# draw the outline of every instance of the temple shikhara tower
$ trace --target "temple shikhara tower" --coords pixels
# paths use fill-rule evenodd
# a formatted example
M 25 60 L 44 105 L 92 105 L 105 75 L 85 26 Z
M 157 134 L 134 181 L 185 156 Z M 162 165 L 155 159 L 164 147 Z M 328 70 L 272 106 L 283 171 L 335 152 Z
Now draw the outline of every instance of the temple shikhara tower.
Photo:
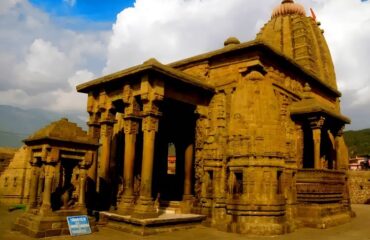
M 163 213 L 169 215 L 173 212 L 194 217 L 205 216 L 203 224 L 225 231 L 247 234 L 270 235 L 287 233 L 303 226 L 324 228 L 344 223 L 350 220 L 352 214 L 347 185 L 348 152 L 342 135 L 344 126 L 351 121 L 340 113 L 340 103 L 334 68 L 330 52 L 319 24 L 314 18 L 307 16 L 304 7 L 290 0 L 285 0 L 272 11 L 271 19 L 262 27 L 255 40 L 242 43 L 235 37 L 228 38 L 220 49 L 169 64 L 163 64 L 152 58 L 142 64 L 78 85 L 76 91 L 88 94 L 87 111 L 89 115 L 88 138 L 100 147 L 90 155 L 92 160 L 87 167 L 86 197 L 80 198 L 80 204 L 91 210 L 101 210 L 101 220 L 106 222 L 108 226 L 128 230 L 133 220 L 154 219 Z M 45 169 L 49 169 L 49 160 L 45 160 Z M 60 152 L 51 150 L 50 157 Z M 45 172 L 45 185 L 48 176 L 49 172 Z M 31 204 L 37 199 L 32 195 Z

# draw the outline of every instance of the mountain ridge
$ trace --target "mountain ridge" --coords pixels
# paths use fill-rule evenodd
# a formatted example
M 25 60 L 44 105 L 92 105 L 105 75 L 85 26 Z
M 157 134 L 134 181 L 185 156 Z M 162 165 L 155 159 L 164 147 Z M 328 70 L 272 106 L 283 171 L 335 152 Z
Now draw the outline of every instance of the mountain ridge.
M 0 105 L 0 146 L 9 147 L 20 147 L 22 144 L 22 140 L 26 138 L 33 133 L 51 122 L 56 121 L 63 117 L 67 117 L 70 121 L 76 123 L 85 130 L 87 129 L 86 122 L 81 119 L 87 117 L 87 114 L 83 112 L 69 112 L 61 113 L 34 108 L 35 109 L 24 109 L 17 107 L 6 105 Z
M 370 128 L 365 129 L 344 131 L 344 137 L 348 147 L 350 156 L 354 157 L 357 155 L 370 155 Z

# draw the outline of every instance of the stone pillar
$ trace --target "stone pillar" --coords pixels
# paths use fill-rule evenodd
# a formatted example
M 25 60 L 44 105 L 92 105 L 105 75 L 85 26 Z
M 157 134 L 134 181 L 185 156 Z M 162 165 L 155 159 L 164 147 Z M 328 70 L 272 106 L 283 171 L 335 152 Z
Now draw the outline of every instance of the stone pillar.
M 184 191 L 183 200 L 188 200 L 186 199 L 192 198 L 192 186 L 191 181 L 192 175 L 193 161 L 194 143 L 193 145 L 192 143 L 188 145 L 185 150 L 185 167 L 184 186 Z
M 84 213 L 86 212 L 86 206 L 85 202 L 86 198 L 86 189 L 87 171 L 87 166 L 85 165 L 80 165 L 79 174 L 79 195 L 77 207 L 80 210 Z
M 314 150 L 313 148 L 314 154 L 314 168 L 316 169 L 320 169 L 322 168 L 321 163 L 320 153 L 321 145 L 321 130 L 322 129 L 316 128 L 312 130 L 313 135 L 313 139 L 314 145 L 313 144 Z
M 324 168 L 322 167 L 320 154 L 321 148 L 321 130 L 324 123 L 325 119 L 324 117 L 313 117 L 309 119 L 313 137 L 313 149 L 314 155 L 313 153 L 314 159 L 314 168 L 316 169 L 320 169 Z
M 339 127 L 335 130 L 334 131 L 335 145 L 336 161 L 335 169 L 340 170 L 347 170 L 349 166 L 348 158 L 349 158 L 348 154 L 348 150 L 346 146 L 343 138 L 343 134 L 344 126 L 340 126 L 342 127 Z
M 99 142 L 100 134 L 100 126 L 99 122 L 95 119 L 95 115 L 96 115 L 95 113 L 93 117 L 90 116 L 90 119 L 88 123 L 89 128 L 88 133 L 90 138 L 94 139 L 96 142 L 97 143 Z M 93 160 L 92 165 L 89 169 L 88 171 L 88 175 L 96 184 L 97 178 L 97 173 L 98 167 L 97 158 L 98 154 L 95 154 L 95 158 Z
M 100 153 L 99 160 L 99 169 L 98 174 L 99 178 L 98 185 L 99 192 L 103 186 L 101 186 L 101 181 L 105 181 L 105 184 L 110 182 L 109 173 L 109 168 L 111 153 L 111 147 L 113 130 L 114 120 L 114 116 L 113 112 L 109 109 L 104 109 L 102 113 L 100 124 L 101 128 L 100 136 L 100 140 L 99 143 L 101 144 L 99 152 Z
M 29 209 L 31 209 L 35 207 L 37 207 L 37 201 L 38 189 L 40 173 L 40 169 L 37 163 L 38 162 L 31 162 L 31 173 L 30 186 L 29 193 L 30 191 L 29 204 Z
M 143 133 L 143 153 L 142 166 L 141 177 L 140 196 L 135 209 L 135 216 L 144 218 L 157 216 L 157 212 L 154 207 L 154 203 L 152 199 L 152 179 L 153 171 L 154 153 L 155 139 L 155 135 L 158 129 L 158 116 L 147 115 L 143 119 L 142 129 Z
M 52 211 L 51 206 L 51 197 L 52 187 L 54 176 L 55 166 L 51 164 L 47 164 L 44 168 L 45 173 L 44 184 L 44 189 L 42 197 L 42 204 L 40 210 L 40 214 L 43 215 L 44 215 L 51 212 Z
M 192 185 L 192 175 L 193 161 L 194 145 L 195 144 L 191 143 L 186 146 L 185 151 L 184 158 L 185 162 L 184 173 L 184 189 L 182 203 L 180 204 L 181 212 L 182 213 L 191 213 L 191 211 L 193 204 Z
M 99 143 L 101 128 L 100 130 L 100 125 L 99 120 L 100 122 L 99 101 L 99 95 L 96 94 L 92 92 L 88 94 L 87 107 L 87 111 L 89 114 L 89 121 L 87 122 L 88 128 L 88 134 L 89 138 L 94 139 L 95 143 Z M 88 190 L 91 194 L 97 191 L 97 186 L 98 164 L 98 150 L 97 150 L 91 166 L 88 171 L 88 176 L 90 180 L 89 186 Z
M 164 92 L 164 82 L 159 79 L 153 79 L 148 73 L 142 76 L 140 85 L 141 101 L 143 103 L 142 116 L 143 146 L 142 168 L 141 175 L 140 196 L 137 202 L 137 204 L 134 210 L 134 216 L 141 218 L 151 217 L 155 217 L 158 215 L 152 199 L 152 181 L 154 158 L 155 135 L 158 130 L 159 118 L 161 115 L 157 103 L 163 100 Z
M 132 210 L 132 206 L 134 202 L 134 165 L 136 145 L 136 136 L 138 132 L 139 123 L 135 119 L 126 118 L 124 123 L 125 143 L 124 156 L 123 179 L 123 186 L 124 190 L 123 194 L 122 199 L 118 207 L 118 211 L 128 212 Z

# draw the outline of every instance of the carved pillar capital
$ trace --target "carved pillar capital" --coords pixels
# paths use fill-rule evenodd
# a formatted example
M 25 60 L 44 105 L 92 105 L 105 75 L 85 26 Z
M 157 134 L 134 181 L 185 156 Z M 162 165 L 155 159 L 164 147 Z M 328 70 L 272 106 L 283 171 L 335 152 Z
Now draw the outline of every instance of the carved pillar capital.
M 315 117 L 317 116 L 308 118 L 311 129 L 321 129 L 323 126 L 325 122 L 325 117 L 321 116 Z
M 163 80 L 153 78 L 147 74 L 142 77 L 141 82 L 140 91 L 141 89 L 141 97 L 142 101 L 151 101 L 153 102 L 158 101 L 162 101 L 164 96 L 164 84 Z
M 60 151 L 59 153 L 59 148 L 53 147 L 47 144 L 46 144 L 42 146 L 41 159 L 42 162 L 50 164 L 54 164 L 58 162 L 59 161 Z
M 141 84 L 140 88 L 141 94 L 140 96 L 143 103 L 143 110 L 142 114 L 145 116 L 146 115 L 161 115 L 159 108 L 158 103 L 162 101 L 164 97 L 164 82 L 159 79 L 153 78 L 152 77 L 148 75 L 144 75 L 141 80 Z
M 113 126 L 115 122 L 114 114 L 111 110 L 107 110 L 102 112 L 101 113 L 101 118 L 99 122 L 100 124 L 100 136 L 103 137 L 111 137 L 113 133 Z
M 156 101 L 145 101 L 147 100 L 143 101 L 143 105 L 142 116 L 146 116 L 150 115 L 155 116 L 161 116 L 161 113 L 159 109 L 158 102 Z
M 85 154 L 84 159 L 80 162 L 79 163 L 79 168 L 82 169 L 89 169 L 93 162 L 94 158 L 94 152 L 92 151 L 87 151 Z
M 126 118 L 129 117 L 138 117 L 140 113 L 140 107 L 136 99 L 133 94 L 133 91 L 130 85 L 128 84 L 124 86 L 123 89 L 122 99 L 125 106 L 124 110 L 124 114 Z
M 142 125 L 142 131 L 149 132 L 157 132 L 158 130 L 159 120 L 157 116 L 147 116 L 143 118 Z
M 343 125 L 335 127 L 332 129 L 331 128 L 332 134 L 333 132 L 334 137 L 339 137 L 343 136 L 344 132 L 344 130 L 345 126 Z
M 142 114 L 143 118 L 142 123 L 142 131 L 147 131 L 152 132 L 150 131 L 158 132 L 159 118 L 162 114 L 159 109 L 158 102 L 156 101 L 149 100 L 144 100 L 143 105 L 143 109 Z
M 139 123 L 136 119 L 129 118 L 125 118 L 124 123 L 124 133 L 127 134 L 134 134 L 136 135 L 138 133 Z
M 99 123 L 102 124 L 111 124 L 113 125 L 115 121 L 115 112 L 116 112 L 111 100 L 107 93 L 105 91 L 101 91 L 99 95 L 98 108 L 100 115 L 100 119 Z
M 30 165 L 33 167 L 39 167 L 40 161 L 39 162 L 38 158 L 34 157 L 33 154 L 32 149 L 31 151 L 29 161 Z
M 114 113 L 113 109 L 108 109 L 110 110 L 105 110 L 101 112 L 101 116 L 100 121 L 99 120 L 100 125 L 106 124 L 107 125 L 113 125 L 115 122 L 115 111 Z

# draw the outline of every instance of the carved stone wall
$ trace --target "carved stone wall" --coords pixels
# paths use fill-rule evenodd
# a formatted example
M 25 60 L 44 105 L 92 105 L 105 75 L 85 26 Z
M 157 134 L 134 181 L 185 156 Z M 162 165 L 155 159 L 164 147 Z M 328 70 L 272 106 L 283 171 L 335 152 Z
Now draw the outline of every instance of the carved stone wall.
M 298 202 L 305 203 L 328 203 L 339 202 L 343 200 L 345 189 L 345 172 L 341 171 L 321 170 L 306 169 L 298 170 L 297 183 L 297 194 Z
M 370 171 L 348 171 L 349 192 L 350 196 L 351 203 L 356 204 L 370 204 Z

